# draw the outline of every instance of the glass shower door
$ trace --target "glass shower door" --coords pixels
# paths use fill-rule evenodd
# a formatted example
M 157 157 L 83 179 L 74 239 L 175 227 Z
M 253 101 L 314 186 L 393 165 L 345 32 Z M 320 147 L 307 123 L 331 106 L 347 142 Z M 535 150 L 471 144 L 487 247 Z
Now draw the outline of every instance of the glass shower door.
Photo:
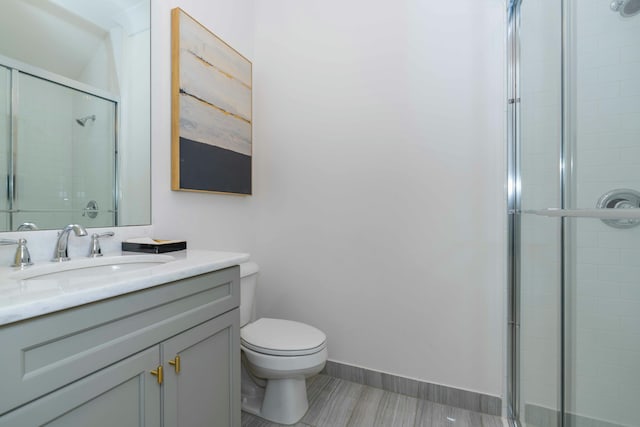
M 640 38 L 640 15 L 625 16 L 640 9 L 640 1 L 613 2 L 592 0 L 572 0 L 567 2 L 567 14 L 572 18 L 567 30 L 567 81 L 571 82 L 566 95 L 571 120 L 567 120 L 567 138 L 572 147 L 573 164 L 568 201 L 569 208 L 584 209 L 605 208 L 612 213 L 623 214 L 619 219 L 567 218 L 566 250 L 570 261 L 566 286 L 565 399 L 567 425 L 578 427 L 605 426 L 640 426 L 640 248 L 640 222 L 637 218 L 640 202 L 640 52 L 637 42 Z
M 562 37 L 561 33 L 562 11 L 560 2 L 553 0 L 525 1 L 521 3 L 519 27 L 519 85 L 515 103 L 519 113 L 518 161 L 519 189 L 518 212 L 518 267 L 519 285 L 517 290 L 519 351 L 518 372 L 519 417 L 523 425 L 531 427 L 557 426 L 562 406 L 562 340 L 561 316 L 562 286 L 562 220 L 526 213 L 550 206 L 561 207 L 563 192 L 560 170 L 562 159 L 562 73 Z
M 116 197 L 114 193 L 116 176 L 116 103 L 51 81 L 19 72 L 18 78 L 19 92 L 18 136 L 16 141 L 14 223 L 35 222 L 40 229 L 58 228 L 60 224 L 78 223 L 86 227 L 116 226 Z M 85 210 L 93 206 L 96 210 Z
M 640 288 L 640 229 L 627 230 L 613 229 L 598 219 L 584 218 L 568 218 L 567 222 L 573 234 L 569 244 L 573 254 L 573 280 L 567 280 L 566 291 L 565 350 L 566 354 L 565 375 L 565 426 L 588 427 L 640 426 L 640 366 Z
M 518 204 L 514 210 L 516 249 L 515 257 L 516 353 L 516 414 L 521 424 L 530 427 L 627 427 L 640 426 L 640 227 L 640 57 L 637 41 L 640 33 L 640 1 L 626 0 L 613 2 L 597 0 L 521 0 L 519 12 L 519 69 L 518 88 L 514 101 L 518 113 L 514 160 L 517 164 Z

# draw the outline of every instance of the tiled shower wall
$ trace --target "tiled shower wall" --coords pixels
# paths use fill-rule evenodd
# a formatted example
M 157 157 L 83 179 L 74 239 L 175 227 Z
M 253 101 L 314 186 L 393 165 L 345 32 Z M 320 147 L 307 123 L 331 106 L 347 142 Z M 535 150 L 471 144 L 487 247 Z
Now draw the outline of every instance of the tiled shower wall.
M 96 119 L 87 121 L 84 127 L 76 124 L 73 119 L 71 161 L 73 165 L 72 190 L 71 206 L 74 211 L 71 217 L 73 222 L 89 227 L 105 227 L 114 225 L 115 215 L 112 211 L 115 207 L 113 190 L 115 183 L 115 170 L 114 166 L 115 148 L 116 103 L 80 93 L 74 93 L 72 96 L 74 117 L 85 117 L 95 115 Z M 98 214 L 94 219 L 83 211 L 91 200 L 96 202 L 99 210 Z
M 576 255 L 575 280 L 572 284 L 572 305 L 568 313 L 571 343 L 570 352 L 575 361 L 568 371 L 569 410 L 583 416 L 625 425 L 640 425 L 640 414 L 637 405 L 640 394 L 640 284 L 640 227 L 629 229 L 614 229 L 595 219 L 574 220 Z M 601 195 L 615 188 L 628 188 L 640 191 L 640 76 L 640 16 L 624 18 L 610 10 L 608 0 L 574 0 L 572 6 L 575 11 L 574 41 L 576 72 L 575 78 L 576 126 L 574 193 L 576 207 L 593 208 Z

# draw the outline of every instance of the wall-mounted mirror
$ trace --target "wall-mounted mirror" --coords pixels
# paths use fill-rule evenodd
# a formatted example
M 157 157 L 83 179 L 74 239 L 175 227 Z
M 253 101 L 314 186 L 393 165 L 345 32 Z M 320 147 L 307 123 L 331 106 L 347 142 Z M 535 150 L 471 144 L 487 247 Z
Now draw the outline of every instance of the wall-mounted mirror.
M 56 229 L 70 223 L 78 223 L 90 227 L 150 224 L 150 0 L 2 0 L 0 19 L 0 231 L 12 231 L 31 223 L 40 229 Z

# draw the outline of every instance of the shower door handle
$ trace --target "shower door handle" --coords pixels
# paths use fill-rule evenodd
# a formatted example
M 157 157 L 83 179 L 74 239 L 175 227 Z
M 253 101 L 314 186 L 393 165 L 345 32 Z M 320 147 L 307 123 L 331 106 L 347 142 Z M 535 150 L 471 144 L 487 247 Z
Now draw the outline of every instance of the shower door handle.
M 16 181 L 15 174 L 7 174 L 6 178 L 6 182 L 7 198 L 11 201 L 15 201 L 16 199 Z

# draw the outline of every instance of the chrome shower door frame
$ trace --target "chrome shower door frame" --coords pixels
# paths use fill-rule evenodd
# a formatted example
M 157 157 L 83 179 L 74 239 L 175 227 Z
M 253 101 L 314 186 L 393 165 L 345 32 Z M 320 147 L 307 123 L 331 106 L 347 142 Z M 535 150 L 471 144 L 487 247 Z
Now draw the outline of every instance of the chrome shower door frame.
M 521 374 L 520 355 L 521 333 L 520 329 L 521 303 L 521 224 L 523 212 L 521 202 L 521 151 L 520 90 L 520 60 L 521 50 L 520 39 L 521 7 L 524 0 L 508 0 L 507 42 L 507 68 L 508 100 L 507 117 L 508 241 L 508 307 L 507 408 L 510 425 L 517 427 L 521 426 L 519 410 L 521 404 L 520 387 Z M 566 323 L 567 305 L 571 301 L 567 296 L 567 284 L 575 280 L 575 254 L 572 248 L 575 231 L 575 221 L 571 222 L 566 218 L 579 217 L 602 217 L 602 212 L 575 209 L 575 192 L 568 183 L 572 183 L 576 168 L 573 162 L 576 141 L 574 100 L 576 96 L 575 75 L 576 62 L 574 45 L 575 23 L 572 18 L 572 0 L 560 0 L 561 14 L 561 130 L 558 150 L 559 198 L 560 206 L 553 209 L 544 209 L 530 213 L 560 218 L 559 242 L 560 246 L 559 333 L 560 338 L 559 349 L 559 394 L 557 427 L 564 427 L 567 423 L 565 415 L 567 394 L 566 379 L 567 360 L 571 360 L 568 354 Z
M 520 167 L 519 104 L 520 49 L 519 38 L 521 0 L 510 0 L 507 13 L 507 129 L 507 201 L 508 249 L 507 277 L 508 281 L 507 342 L 508 353 L 507 362 L 507 414 L 510 424 L 514 426 L 519 426 L 519 415 L 520 399 L 518 387 L 520 383 L 520 363 L 518 351 L 520 344 L 520 309 L 519 305 L 520 295 L 520 249 L 521 227 L 520 210 L 521 206 Z
M 507 415 L 510 425 L 517 427 L 521 426 L 520 415 L 521 398 L 520 394 L 521 374 L 520 348 L 521 342 L 521 227 L 522 221 L 521 152 L 520 80 L 521 48 L 520 40 L 521 20 L 521 7 L 524 0 L 509 0 L 507 15 L 507 176 L 508 250 L 507 276 L 508 280 L 507 337 Z M 570 201 L 571 194 L 566 185 L 573 169 L 570 143 L 573 133 L 569 126 L 573 112 L 567 100 L 575 93 L 573 88 L 567 85 L 568 67 L 575 61 L 566 61 L 567 48 L 570 41 L 567 29 L 570 25 L 568 12 L 569 2 L 561 0 L 562 22 L 561 73 L 562 77 L 561 98 L 561 135 L 558 154 L 559 162 L 558 167 L 560 204 L 559 208 L 563 210 L 572 205 Z M 564 427 L 565 373 L 565 282 L 572 277 L 572 272 L 567 269 L 569 259 L 572 255 L 566 244 L 570 235 L 565 218 L 561 215 L 559 243 L 561 248 L 560 257 L 560 323 L 559 364 L 560 368 L 558 414 L 557 427 Z

